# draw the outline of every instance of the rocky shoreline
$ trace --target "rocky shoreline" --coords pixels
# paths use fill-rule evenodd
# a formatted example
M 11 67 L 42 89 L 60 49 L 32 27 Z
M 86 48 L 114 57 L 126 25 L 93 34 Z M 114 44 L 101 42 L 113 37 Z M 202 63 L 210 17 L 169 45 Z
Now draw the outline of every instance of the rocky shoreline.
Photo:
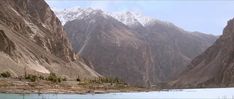
M 19 94 L 100 94 L 111 93 L 130 92 L 139 92 L 150 91 L 149 89 L 136 87 L 130 86 L 121 86 L 112 84 L 112 85 L 107 83 L 99 84 L 84 84 L 80 82 L 74 81 L 64 81 L 60 83 L 50 83 L 52 82 L 41 80 L 43 81 L 32 82 L 25 80 L 11 79 L 7 79 L 9 78 L 3 79 L 1 77 L 0 82 L 0 93 Z

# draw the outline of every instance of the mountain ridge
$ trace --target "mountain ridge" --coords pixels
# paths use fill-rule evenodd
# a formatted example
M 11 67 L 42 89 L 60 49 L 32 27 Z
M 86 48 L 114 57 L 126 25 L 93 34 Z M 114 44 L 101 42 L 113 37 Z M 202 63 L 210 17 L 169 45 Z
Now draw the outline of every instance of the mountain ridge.
M 31 74 L 38 74 L 45 75 L 53 72 L 59 75 L 68 77 L 69 78 L 74 78 L 81 77 L 81 79 L 86 79 L 95 78 L 101 75 L 92 70 L 85 64 L 79 60 L 79 56 L 74 53 L 71 46 L 66 34 L 63 30 L 62 26 L 59 20 L 44 0 L 1 0 L 0 3 L 0 27 L 1 45 L 0 49 L 1 53 L 0 64 L 1 72 L 9 71 L 17 77 L 24 75 L 24 72 L 27 72 Z
M 77 19 L 83 19 L 80 17 L 82 17 L 81 15 L 89 16 L 89 14 L 94 14 L 98 12 L 102 13 L 102 15 L 106 17 L 106 16 L 110 16 L 114 18 L 120 22 L 130 27 L 135 24 L 135 25 L 139 24 L 143 26 L 143 27 L 150 24 L 156 23 L 161 24 L 167 26 L 173 26 L 184 31 L 191 32 L 189 31 L 188 31 L 176 26 L 176 25 L 170 22 L 166 21 L 162 21 L 152 17 L 146 16 L 141 13 L 132 11 L 128 11 L 114 12 L 110 12 L 100 9 L 96 9 L 89 7 L 90 8 L 72 7 L 74 8 L 69 8 L 62 10 L 55 10 L 55 13 L 60 20 L 63 26 L 66 22 L 71 21 Z M 202 32 L 196 31 L 192 31 L 195 33 L 200 33 Z M 206 34 L 209 35 L 214 36 L 216 35 L 210 34 Z M 202 33 L 205 34 L 207 33 Z
M 216 37 L 211 35 L 188 32 L 178 27 L 171 23 L 168 24 L 167 22 L 163 23 L 160 21 L 153 21 L 149 24 L 145 25 L 139 24 L 131 25 L 125 24 L 117 19 L 102 11 L 98 10 L 96 10 L 101 13 L 84 14 L 85 16 L 84 18 L 82 13 L 77 15 L 75 13 L 71 16 L 77 16 L 78 18 L 67 22 L 64 26 L 64 30 L 68 33 L 68 37 L 76 53 L 79 53 L 81 57 L 85 58 L 92 65 L 91 67 L 99 73 L 105 76 L 109 77 L 116 77 L 121 79 L 131 84 L 142 85 L 146 86 L 157 85 L 160 83 L 163 83 L 173 78 L 178 75 L 178 73 L 184 70 L 186 66 L 194 57 L 198 55 L 207 48 L 215 41 Z M 129 19 L 131 23 L 131 18 L 133 18 L 134 23 L 134 16 Z M 80 19 L 78 16 L 82 15 Z M 135 22 L 139 23 L 138 20 Z
M 172 85 L 176 87 L 183 87 L 181 88 L 188 87 L 226 87 L 233 86 L 233 77 L 232 79 L 233 73 L 233 50 L 234 48 L 232 42 L 233 44 L 234 32 L 233 30 L 234 26 L 234 19 L 232 19 L 228 21 L 226 26 L 223 31 L 223 35 L 221 35 L 217 41 L 203 53 L 195 58 L 189 65 L 187 69 L 184 73 L 181 74 L 182 76 L 171 82 L 171 86 Z

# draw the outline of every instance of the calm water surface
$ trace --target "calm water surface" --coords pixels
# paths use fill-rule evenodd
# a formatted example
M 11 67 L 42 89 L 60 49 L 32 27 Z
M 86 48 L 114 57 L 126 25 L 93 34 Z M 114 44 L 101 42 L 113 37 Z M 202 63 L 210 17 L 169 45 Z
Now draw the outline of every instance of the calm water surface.
M 234 88 L 210 88 L 208 89 L 189 89 L 177 90 L 163 91 L 145 92 L 126 93 L 117 93 L 99 94 L 87 94 L 83 95 L 75 94 L 33 94 L 8 94 L 0 93 L 0 99 L 173 99 L 171 98 L 176 99 L 208 99 L 206 98 L 215 99 L 234 99 Z

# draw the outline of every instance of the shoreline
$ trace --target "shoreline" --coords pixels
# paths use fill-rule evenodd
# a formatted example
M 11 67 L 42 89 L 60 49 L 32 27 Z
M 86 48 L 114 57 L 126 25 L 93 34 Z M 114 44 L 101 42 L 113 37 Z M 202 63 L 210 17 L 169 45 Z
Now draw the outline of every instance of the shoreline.
M 59 91 L 47 91 L 43 92 L 31 91 L 25 90 L 27 91 L 19 91 L 21 92 L 15 91 L 0 91 L 0 94 L 78 94 L 82 95 L 93 94 L 102 94 L 117 93 L 130 93 L 135 92 L 133 93 L 138 92 L 150 92 L 148 91 L 122 91 L 118 90 L 104 91 L 90 91 L 86 92 L 74 91 L 70 92 L 72 91 L 67 92 L 69 91 L 64 92 L 62 91 L 57 92 Z
M 153 90 L 147 91 L 149 90 L 145 91 L 147 90 L 127 90 L 129 91 L 123 90 L 95 90 L 81 91 L 77 90 L 77 91 L 64 90 L 56 89 L 52 89 L 54 90 L 49 89 L 41 91 L 35 90 L 20 90 L 10 89 L 10 90 L 0 91 L 0 93 L 9 94 L 79 94 L 83 95 L 90 94 L 101 94 L 116 93 L 125 93 L 140 92 L 146 92 L 155 91 L 157 90 Z M 0 89 L 1 90 L 1 87 Z
M 66 81 L 59 83 L 52 83 L 48 81 L 42 80 L 43 81 L 31 82 L 26 80 L 10 79 L 6 78 L 8 79 L 0 79 L 0 93 L 11 94 L 82 94 L 99 94 L 118 93 L 138 92 L 139 92 L 158 91 L 156 90 L 142 88 L 130 86 L 106 83 L 100 84 L 93 84 L 86 83 L 88 84 L 82 84 L 81 82 L 73 81 Z

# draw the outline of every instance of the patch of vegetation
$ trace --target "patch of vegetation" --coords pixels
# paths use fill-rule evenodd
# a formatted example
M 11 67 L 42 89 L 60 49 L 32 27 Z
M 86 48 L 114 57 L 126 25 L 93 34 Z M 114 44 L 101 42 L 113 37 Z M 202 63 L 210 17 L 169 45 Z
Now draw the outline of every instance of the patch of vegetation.
M 62 80 L 62 78 L 57 76 L 55 73 L 50 73 L 50 74 L 47 78 L 48 81 L 50 81 L 54 83 L 60 83 Z
M 112 83 L 117 84 L 127 84 L 117 78 L 111 78 L 105 77 L 101 77 L 93 80 L 88 81 L 91 83 L 95 83 L 100 84 L 105 83 L 109 83 L 114 84 Z
M 67 78 L 65 77 L 61 79 L 63 80 L 61 81 L 67 81 Z
M 39 75 L 41 76 L 31 74 L 27 74 L 24 78 L 32 82 L 34 82 L 38 80 L 45 80 L 50 81 L 54 83 L 60 83 L 62 81 L 67 81 L 67 78 L 63 77 L 65 78 L 62 78 L 58 76 L 54 73 L 50 73 L 50 75 L 49 76 L 45 78 L 46 77 Z
M 36 75 L 29 74 L 25 76 L 25 79 L 30 80 L 32 82 L 34 82 L 40 78 Z
M 45 80 L 44 76 L 41 76 L 40 74 L 39 79 L 41 80 Z
M 2 72 L 0 75 L 2 77 L 7 78 L 11 77 L 11 76 L 10 72 L 6 71 L 7 72 Z
M 77 78 L 76 81 L 80 82 L 81 81 L 80 78 Z
M 16 78 L 21 81 L 22 80 L 26 77 L 23 76 L 20 76 L 16 77 Z

